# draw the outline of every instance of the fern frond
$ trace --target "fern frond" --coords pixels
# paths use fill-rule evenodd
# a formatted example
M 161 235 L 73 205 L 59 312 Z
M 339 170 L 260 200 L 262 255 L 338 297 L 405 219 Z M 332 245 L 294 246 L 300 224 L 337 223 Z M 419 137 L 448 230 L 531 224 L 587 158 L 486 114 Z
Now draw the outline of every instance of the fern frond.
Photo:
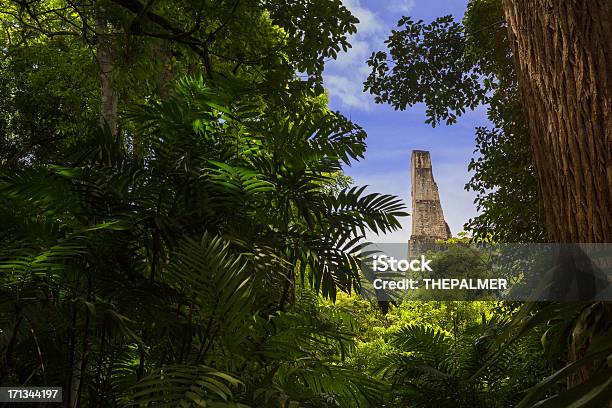
M 144 378 L 127 390 L 121 402 L 121 406 L 130 407 L 146 406 L 171 407 L 207 407 L 212 406 L 228 408 L 242 408 L 247 406 L 234 403 L 232 389 L 237 387 L 242 383 L 232 376 L 226 373 L 207 366 L 185 365 L 166 366 Z

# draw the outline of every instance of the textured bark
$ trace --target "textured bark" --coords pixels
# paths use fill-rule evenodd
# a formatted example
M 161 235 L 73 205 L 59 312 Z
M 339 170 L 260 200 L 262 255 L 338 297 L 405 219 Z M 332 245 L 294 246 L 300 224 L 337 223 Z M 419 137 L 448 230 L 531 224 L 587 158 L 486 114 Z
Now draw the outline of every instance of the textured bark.
M 533 156 L 548 236 L 552 242 L 612 242 L 612 22 L 612 3 L 608 0 L 504 0 L 504 10 L 517 72 L 522 103 L 526 113 Z
M 553 242 L 612 242 L 612 3 L 608 0 L 503 0 L 504 10 L 518 78 L 521 100 L 526 116 L 548 237 Z M 598 333 L 609 324 L 611 316 L 587 313 L 575 325 L 571 334 L 568 360 L 572 362 L 581 359 L 589 345 L 593 334 Z M 568 378 L 567 385 L 571 387 L 586 381 L 599 363 L 595 362 L 583 367 Z M 596 302 L 586 311 L 599 310 Z
M 108 34 L 107 25 L 105 20 L 98 16 L 96 20 L 95 28 L 96 32 L 96 53 L 99 71 L 101 91 L 101 114 L 100 119 L 102 124 L 106 123 L 114 136 L 117 132 L 117 117 L 118 95 L 114 78 L 115 61 L 114 50 L 112 40 Z
M 170 65 L 170 60 L 172 55 L 166 40 L 161 40 L 154 43 L 151 48 L 151 56 L 159 63 L 159 69 L 157 75 L 157 91 L 161 100 L 168 100 L 168 89 L 173 77 Z
M 67 400 L 67 408 L 77 408 L 79 405 L 79 390 L 81 386 L 82 372 L 81 368 L 83 364 L 83 356 L 80 352 L 75 350 L 76 354 L 73 363 L 72 370 L 70 380 L 70 385 L 69 396 Z

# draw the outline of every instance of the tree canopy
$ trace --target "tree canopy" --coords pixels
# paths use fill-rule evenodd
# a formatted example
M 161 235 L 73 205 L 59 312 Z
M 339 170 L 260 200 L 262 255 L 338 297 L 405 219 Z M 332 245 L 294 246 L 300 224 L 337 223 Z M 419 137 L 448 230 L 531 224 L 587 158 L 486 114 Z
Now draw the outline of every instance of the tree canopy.
M 524 114 L 519 99 L 516 76 L 513 67 L 501 0 L 477 0 L 469 2 L 463 21 L 455 21 L 452 16 L 442 16 L 428 24 L 405 17 L 398 21 L 398 30 L 393 30 L 386 42 L 388 51 L 375 51 L 367 61 L 372 71 L 364 84 L 364 89 L 375 95 L 376 103 L 390 103 L 395 109 L 403 110 L 418 103 L 424 103 L 426 107 L 426 122 L 434 126 L 444 123 L 451 126 L 468 109 L 472 110 L 481 105 L 486 105 L 488 117 L 494 127 L 480 126 L 476 131 L 476 152 L 468 168 L 475 174 L 465 188 L 477 192 L 476 205 L 481 214 L 468 222 L 465 227 L 477 240 L 493 240 L 497 242 L 537 242 L 544 239 L 544 230 Z
M 383 234 L 398 230 L 407 210 L 400 198 L 355 185 L 342 169 L 362 159 L 367 146 L 365 129 L 328 107 L 322 80 L 325 63 L 348 49 L 359 20 L 338 0 L 95 0 L 0 0 L 0 369 L 0 386 L 62 386 L 64 407 L 336 407 L 542 407 L 586 401 L 596 407 L 606 399 L 610 389 L 608 304 L 526 304 L 485 301 L 377 302 L 364 299 L 363 261 L 369 252 L 366 233 Z M 493 127 L 476 129 L 477 151 L 469 166 L 475 175 L 466 187 L 478 191 L 477 205 L 483 213 L 466 224 L 474 242 L 542 241 L 545 233 L 524 105 L 520 98 L 501 1 L 471 0 L 462 22 L 445 15 L 428 24 L 404 16 L 387 41 L 388 51 L 374 52 L 368 62 L 372 72 L 364 86 L 380 101 L 401 110 L 425 102 L 428 124 L 451 125 L 466 111 L 485 103 Z M 434 262 L 446 269 L 472 268 L 485 275 L 480 253 L 463 238 L 444 243 Z M 591 366 L 593 375 L 575 389 L 561 383 Z M 568 363 L 569 348 L 579 357 Z

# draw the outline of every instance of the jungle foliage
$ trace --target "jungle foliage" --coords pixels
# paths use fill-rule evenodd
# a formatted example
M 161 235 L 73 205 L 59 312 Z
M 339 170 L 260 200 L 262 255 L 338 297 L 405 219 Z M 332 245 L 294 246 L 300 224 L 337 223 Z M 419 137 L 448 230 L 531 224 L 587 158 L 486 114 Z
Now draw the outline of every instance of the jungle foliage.
M 475 202 L 481 214 L 467 222 L 464 228 L 473 235 L 474 240 L 500 242 L 541 242 L 545 237 L 524 115 L 519 102 L 517 82 L 508 41 L 501 0 L 475 0 L 469 2 L 462 21 L 457 21 L 451 16 L 440 17 L 429 24 L 406 17 L 398 21 L 398 29 L 393 31 L 386 42 L 388 50 L 373 53 L 368 62 L 371 72 L 364 85 L 378 103 L 388 103 L 396 109 L 403 110 L 418 103 L 426 104 L 426 123 L 436 126 L 441 123 L 452 125 L 465 111 L 485 104 L 492 127 L 481 126 L 476 129 L 476 150 L 468 168 L 475 174 L 465 187 L 478 193 Z
M 284 400 L 324 407 L 325 398 L 347 407 L 377 398 L 381 385 L 360 373 L 346 371 L 340 363 L 351 347 L 352 335 L 342 317 L 312 314 L 295 291 L 301 281 L 316 294 L 334 300 L 337 290 L 353 293 L 359 286 L 358 251 L 365 227 L 384 232 L 396 228 L 404 207 L 396 197 L 364 193 L 363 188 L 345 188 L 335 195 L 323 188 L 340 165 L 362 154 L 364 134 L 327 111 L 298 123 L 277 116 L 266 120 L 250 115 L 251 108 L 234 102 L 232 109 L 200 79 L 180 80 L 175 96 L 131 113 L 140 142 L 148 149 L 130 150 L 106 129 L 98 129 L 70 150 L 63 151 L 62 163 L 23 163 L 2 176 L 2 214 L 3 328 L 3 380 L 14 383 L 61 384 L 85 405 L 162 403 L 173 405 L 226 401 L 226 405 L 275 406 Z M 35 358 L 27 351 L 36 350 Z
M 325 61 L 350 47 L 348 36 L 356 30 L 357 19 L 337 0 L 194 1 L 138 0 L 68 1 L 0 1 L 0 386 L 63 386 L 65 407 L 179 406 L 230 407 L 475 407 L 550 406 L 584 397 L 561 384 L 574 370 L 565 366 L 568 336 L 585 317 L 604 324 L 609 305 L 522 307 L 517 304 L 477 302 L 403 302 L 384 315 L 376 303 L 361 299 L 360 265 L 365 232 L 385 233 L 400 228 L 399 218 L 407 215 L 400 199 L 353 185 L 341 169 L 364 157 L 366 132 L 338 112 L 329 111 L 321 80 Z M 442 84 L 432 70 L 427 86 L 446 90 L 444 95 L 412 94 L 403 107 L 422 101 L 443 101 L 431 109 L 432 125 L 440 120 L 454 121 L 469 99 L 488 103 L 496 129 L 479 129 L 477 138 L 482 155 L 470 165 L 477 171 L 471 187 L 479 190 L 483 215 L 472 221 L 474 236 L 499 241 L 540 237 L 529 161 L 510 160 L 514 174 L 496 171 L 503 161 L 526 156 L 521 115 L 501 37 L 477 36 L 474 29 L 468 54 L 451 49 L 459 70 Z M 446 17 L 429 26 L 405 17 L 411 50 L 397 49 L 408 57 L 427 51 L 418 42 L 431 34 L 451 47 L 464 47 L 466 28 Z M 466 14 L 465 27 L 488 25 L 498 17 L 495 2 L 473 1 Z M 595 336 L 583 364 L 599 364 L 609 350 L 608 334 Z M 474 265 L 473 252 L 457 250 L 440 255 L 439 263 Z M 601 400 L 610 382 L 602 373 L 593 379 L 600 392 L 589 396 L 593 404 Z M 524 200 L 522 217 L 532 217 L 524 224 L 518 223 L 518 204 L 505 207 L 506 199 L 520 193 Z M 421 59 L 420 69 L 438 68 Z M 482 84 L 475 71 L 492 77 Z
M 540 196 L 534 165 L 533 137 L 546 138 L 544 134 L 528 136 L 525 115 L 526 107 L 521 105 L 515 68 L 516 59 L 510 46 L 504 8 L 524 9 L 517 2 L 496 0 L 474 0 L 469 2 L 462 21 L 455 21 L 452 16 L 439 17 L 429 24 L 404 16 L 386 41 L 387 51 L 373 52 L 368 62 L 371 72 L 363 87 L 373 95 L 378 103 L 387 103 L 401 111 L 420 102 L 426 104 L 426 122 L 434 126 L 443 123 L 450 126 L 467 110 L 484 104 L 493 127 L 477 127 L 476 132 L 476 150 L 468 168 L 475 173 L 465 187 L 478 193 L 474 203 L 483 212 L 465 225 L 475 242 L 542 242 L 554 235 L 544 229 L 543 204 L 553 196 Z M 509 327 L 499 338 L 522 339 L 539 324 L 545 322 L 550 327 L 544 332 L 555 337 L 567 355 L 552 364 L 563 367 L 531 390 L 517 406 L 604 406 L 610 401 L 612 393 L 609 363 L 612 341 L 610 337 L 612 322 L 609 317 L 609 305 L 605 301 L 591 304 L 527 304 L 511 320 Z M 598 164 L 583 159 L 583 165 L 598 168 Z M 588 134 L 578 132 L 576 140 L 588 138 Z M 557 26 L 566 27 L 566 21 L 554 21 Z M 548 337 L 543 335 L 541 344 L 546 348 Z M 581 215 L 572 213 L 570 218 L 579 220 Z M 483 366 L 492 367 L 496 357 Z M 575 236 L 573 242 L 594 242 L 581 240 Z M 533 34 L 521 28 L 525 37 Z M 517 337 L 508 333 L 518 329 Z M 478 404 L 476 398 L 469 404 Z M 591 117 L 594 123 L 600 118 Z M 536 123 L 540 118 L 530 118 Z M 554 155 L 549 148 L 549 157 Z

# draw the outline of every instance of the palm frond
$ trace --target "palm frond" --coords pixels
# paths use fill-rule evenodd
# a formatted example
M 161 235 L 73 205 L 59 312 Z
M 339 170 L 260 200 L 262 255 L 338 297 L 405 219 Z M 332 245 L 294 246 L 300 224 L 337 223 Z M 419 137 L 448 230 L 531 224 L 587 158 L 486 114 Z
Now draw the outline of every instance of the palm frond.
M 127 407 L 149 406 L 168 407 L 189 407 L 196 406 L 203 407 L 246 408 L 246 406 L 232 402 L 233 396 L 232 388 L 237 387 L 242 383 L 232 376 L 226 373 L 207 366 L 185 365 L 166 366 L 142 379 L 128 390 L 125 394 L 121 405 Z

